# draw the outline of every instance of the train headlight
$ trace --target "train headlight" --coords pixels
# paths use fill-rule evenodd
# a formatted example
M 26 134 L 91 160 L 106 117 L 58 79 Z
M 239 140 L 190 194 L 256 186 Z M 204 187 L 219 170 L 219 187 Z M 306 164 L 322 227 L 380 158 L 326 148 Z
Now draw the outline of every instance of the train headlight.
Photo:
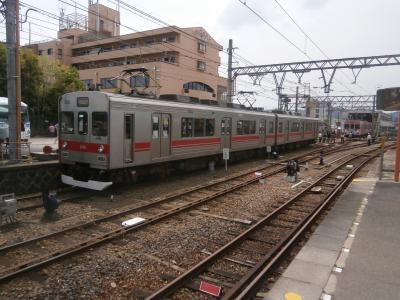
M 104 151 L 104 146 L 102 145 L 101 144 L 98 148 L 98 152 L 101 153 L 105 152 Z
M 68 143 L 67 142 L 63 142 L 62 147 L 62 149 L 66 149 L 68 145 Z

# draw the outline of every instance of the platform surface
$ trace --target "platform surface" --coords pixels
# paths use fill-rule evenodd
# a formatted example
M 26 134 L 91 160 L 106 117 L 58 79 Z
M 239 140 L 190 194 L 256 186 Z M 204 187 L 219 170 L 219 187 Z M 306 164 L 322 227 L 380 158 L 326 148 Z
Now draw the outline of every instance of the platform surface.
M 392 181 L 393 173 L 385 172 L 382 181 L 378 181 L 379 159 L 370 168 L 368 175 L 354 180 L 340 197 L 335 205 L 323 221 L 265 298 L 269 300 L 284 300 L 287 293 L 296 293 L 304 300 L 370 300 L 400 299 L 400 184 Z M 389 169 L 393 167 L 394 151 L 389 151 L 385 156 L 384 169 Z

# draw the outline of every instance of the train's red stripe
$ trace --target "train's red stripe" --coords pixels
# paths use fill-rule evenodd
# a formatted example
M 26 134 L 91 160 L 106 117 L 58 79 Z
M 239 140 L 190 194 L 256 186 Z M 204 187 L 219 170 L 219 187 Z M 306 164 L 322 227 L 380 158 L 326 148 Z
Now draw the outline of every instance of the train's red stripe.
M 98 150 L 100 145 L 103 145 L 104 149 L 104 150 L 101 154 L 109 154 L 109 145 L 107 144 L 88 143 L 84 142 L 74 141 L 68 141 L 60 140 L 59 142 L 60 148 L 61 150 L 72 151 L 90 153 L 95 153 L 100 154 L 99 151 Z M 64 143 L 65 142 L 67 143 L 67 147 L 65 148 L 62 147 Z
M 140 152 L 149 151 L 151 149 L 151 145 L 150 142 L 138 142 L 134 144 L 134 151 L 136 152 Z
M 200 139 L 194 139 L 182 140 L 172 141 L 172 147 L 174 148 L 178 148 L 195 146 L 199 146 L 210 145 L 218 144 L 222 141 L 221 140 L 220 138 L 204 138 Z
M 255 141 L 259 139 L 259 136 L 257 135 L 237 135 L 239 136 L 234 136 L 232 137 L 232 141 L 237 142 L 238 142 Z

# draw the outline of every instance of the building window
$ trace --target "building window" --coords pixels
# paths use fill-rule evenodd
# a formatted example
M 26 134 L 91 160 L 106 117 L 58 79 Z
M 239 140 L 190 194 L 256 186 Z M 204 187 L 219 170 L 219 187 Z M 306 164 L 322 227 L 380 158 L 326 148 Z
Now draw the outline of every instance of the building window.
M 163 61 L 169 63 L 176 63 L 176 57 L 174 56 L 167 56 L 163 58 Z
M 132 48 L 136 48 L 139 47 L 137 42 L 134 42 L 130 44 L 131 49 Z
M 147 76 L 139 75 L 135 75 L 130 78 L 130 86 L 133 87 L 148 87 L 149 85 L 149 77 Z
M 108 78 L 101 78 L 101 86 L 103 89 L 107 89 L 116 88 L 117 86 L 117 84 L 116 79 Z
M 128 65 L 131 64 L 135 64 L 136 63 L 136 59 L 132 57 L 128 57 L 127 59 L 127 63 Z
M 100 20 L 99 29 L 100 33 L 102 31 L 104 31 L 104 20 Z
M 198 41 L 198 51 L 204 53 L 206 52 L 207 43 L 204 41 L 200 41 L 202 40 Z
M 52 55 L 53 51 L 53 48 L 49 48 L 48 47 L 47 52 L 48 55 Z
M 61 58 L 62 58 L 63 53 L 63 49 L 58 49 L 58 57 Z
M 193 90 L 208 91 L 206 92 L 214 93 L 214 90 L 208 85 L 204 83 L 200 82 L 190 82 L 183 84 L 183 86 L 184 89 Z
M 42 56 L 43 52 L 43 50 L 38 50 L 38 55 L 41 56 Z
M 121 45 L 120 45 L 119 49 L 121 50 L 129 48 L 129 45 L 125 44 Z
M 206 62 L 202 61 L 197 61 L 197 69 L 203 71 L 206 69 Z
M 93 80 L 91 79 L 84 79 L 86 80 L 82 80 L 82 81 L 87 89 L 88 90 L 90 90 L 91 89 L 93 84 Z
M 149 46 L 154 44 L 155 43 L 154 39 L 149 40 L 145 41 L 145 46 Z

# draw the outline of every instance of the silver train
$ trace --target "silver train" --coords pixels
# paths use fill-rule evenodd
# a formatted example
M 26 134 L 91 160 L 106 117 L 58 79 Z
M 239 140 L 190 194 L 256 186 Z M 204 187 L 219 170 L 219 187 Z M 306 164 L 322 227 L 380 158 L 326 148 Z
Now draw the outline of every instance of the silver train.
M 221 160 L 223 148 L 229 148 L 231 158 L 255 151 L 266 151 L 267 147 L 274 149 L 279 147 L 303 145 L 313 143 L 317 137 L 318 127 L 318 119 L 241 109 L 203 104 L 151 99 L 91 91 L 67 93 L 60 99 L 59 106 L 60 128 L 59 147 L 60 161 L 62 165 L 62 180 L 65 184 L 98 190 L 102 190 L 124 177 L 145 173 L 151 174 L 154 170 L 165 168 L 180 168 L 201 162 L 205 164 Z

